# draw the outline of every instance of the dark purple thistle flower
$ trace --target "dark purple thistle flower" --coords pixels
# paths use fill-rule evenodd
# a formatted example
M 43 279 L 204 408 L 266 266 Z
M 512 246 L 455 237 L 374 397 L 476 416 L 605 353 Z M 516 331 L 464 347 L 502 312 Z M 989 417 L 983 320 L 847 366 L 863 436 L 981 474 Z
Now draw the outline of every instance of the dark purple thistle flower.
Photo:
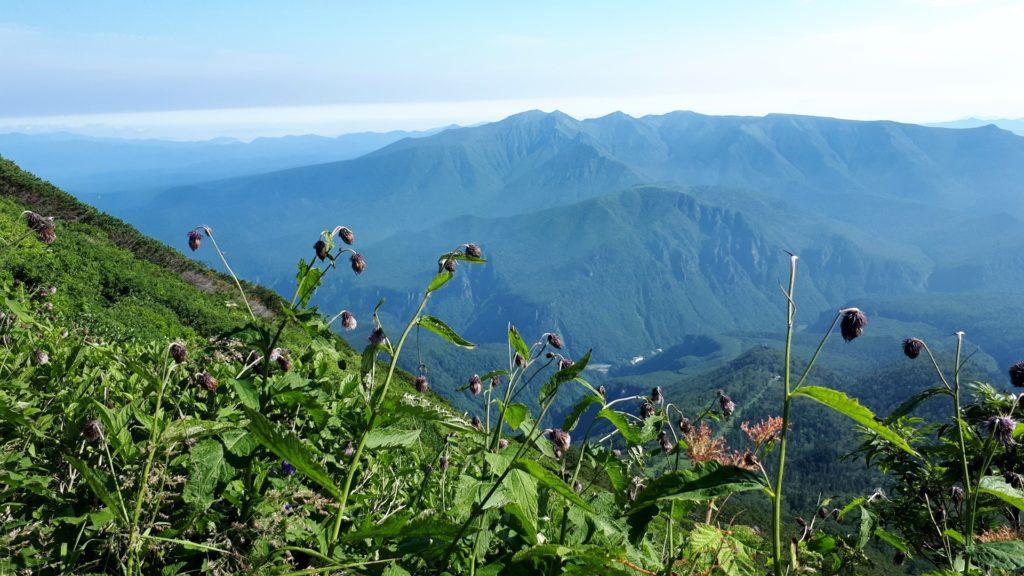
M 205 390 L 209 392 L 216 392 L 220 382 L 217 379 L 207 372 L 203 372 L 196 374 L 195 379 L 196 383 Z
M 371 333 L 368 338 L 369 342 L 373 345 L 379 345 L 383 344 L 386 339 L 384 332 L 382 327 L 376 327 Z
M 447 471 L 450 465 L 449 460 L 446 456 L 442 455 L 439 460 L 439 467 L 442 473 Z
M 906 356 L 911 359 L 916 359 L 920 354 L 925 344 L 920 340 L 916 338 L 909 338 L 903 341 L 903 351 Z
M 681 417 L 678 425 L 681 433 L 684 435 L 688 435 L 692 432 L 693 428 L 691 421 L 685 417 Z
M 344 458 L 350 458 L 354 456 L 355 452 L 355 448 L 352 443 L 353 442 L 348 442 L 343 450 L 342 454 Z
M 526 360 L 522 355 L 517 352 L 514 357 L 514 362 L 517 367 L 522 368 L 526 367 Z
M 825 519 L 829 516 L 829 511 L 824 507 L 819 507 L 818 511 L 817 509 L 817 514 L 820 519 Z
M 99 440 L 103 435 L 103 425 L 98 419 L 91 419 L 84 424 L 82 428 L 82 435 L 87 441 L 92 442 Z
M 56 239 L 55 228 L 55 222 L 53 217 L 44 217 L 34 212 L 28 211 L 25 214 L 26 222 L 29 227 L 36 235 L 39 240 L 46 244 L 50 244 Z
M 504 438 L 500 438 L 498 444 L 498 448 L 503 450 L 504 449 L 508 447 L 509 443 L 510 442 L 506 439 Z
M 469 379 L 468 386 L 470 391 L 473 395 L 479 395 L 482 391 L 482 381 L 479 375 L 475 374 Z
M 444 261 L 443 265 L 443 269 L 451 273 L 455 273 L 457 266 L 457 261 L 453 258 L 449 258 Z
M 546 335 L 548 344 L 557 349 L 563 349 L 563 343 L 559 335 L 554 333 L 549 333 Z
M 279 367 L 283 372 L 288 372 L 292 367 L 292 362 L 287 355 L 281 354 L 276 360 Z
M 341 315 L 342 327 L 348 331 L 354 330 L 358 325 L 357 321 L 355 317 L 352 313 L 347 310 L 342 310 Z
M 352 245 L 354 243 L 355 239 L 354 233 L 348 228 L 344 226 L 338 227 L 336 233 L 339 238 L 348 245 Z
M 200 248 L 202 239 L 202 233 L 198 229 L 194 229 L 188 233 L 188 245 L 191 250 L 194 251 L 198 250 Z
M 364 258 L 361 254 L 357 253 L 353 253 L 350 258 L 351 267 L 354 273 L 361 274 L 366 268 L 366 262 Z
M 414 386 L 415 390 L 419 393 L 426 393 L 429 389 L 429 384 L 427 379 L 425 375 L 420 375 L 415 378 L 414 382 Z
M 1014 443 L 1013 437 L 1013 433 L 1016 427 L 1016 422 L 1011 418 L 1007 416 L 991 416 L 986 423 L 986 427 L 990 435 L 999 443 L 1007 446 Z
M 471 420 L 471 425 L 478 430 L 482 430 L 482 423 L 479 417 L 474 415 Z
M 318 259 L 322 261 L 326 259 L 328 255 L 328 246 L 326 242 L 322 239 L 317 241 L 314 245 L 315 254 Z
M 475 258 L 482 258 L 483 255 L 480 247 L 473 243 L 465 244 L 464 250 L 466 255 Z
M 286 460 L 282 460 L 281 465 L 281 469 L 283 473 L 289 476 L 294 475 L 296 471 L 294 467 Z
M 1011 366 L 1008 371 L 1011 383 L 1015 387 L 1024 387 L 1024 361 L 1019 361 Z
M 606 398 L 606 389 L 604 385 L 602 385 L 598 387 L 597 391 L 599 395 L 603 398 Z
M 718 390 L 718 396 L 719 402 L 722 413 L 727 418 L 731 417 L 735 410 L 736 405 L 733 401 L 723 390 Z
M 567 357 L 560 359 L 559 364 L 559 370 L 566 370 L 574 365 L 574 361 Z
M 654 407 L 651 403 L 647 402 L 643 402 L 640 407 L 640 414 L 641 418 L 646 419 L 654 415 L 655 411 Z
M 496 375 L 491 378 L 490 385 L 492 389 L 495 388 L 500 385 L 501 381 L 500 376 Z
M 556 448 L 564 452 L 568 451 L 571 444 L 571 437 L 569 433 L 562 430 L 562 429 L 557 428 L 551 430 L 548 434 L 549 439 L 552 441 Z
M 179 342 L 175 342 L 170 345 L 170 355 L 176 364 L 181 364 L 187 359 L 187 351 L 185 345 Z
M 857 308 L 848 308 L 840 311 L 842 318 L 840 324 L 840 329 L 842 336 L 845 341 L 849 342 L 862 335 L 864 328 L 868 322 L 866 315 Z
M 668 439 L 668 435 L 665 431 L 661 431 L 658 436 L 659 444 L 662 452 L 666 454 L 672 451 L 673 447 L 672 442 Z
M 651 396 L 651 402 L 658 404 L 662 403 L 663 399 L 663 394 L 661 386 L 657 386 L 652 389 Z
M 962 504 L 965 498 L 965 493 L 962 487 L 958 486 L 954 486 L 951 491 L 951 497 L 957 506 L 958 505 Z

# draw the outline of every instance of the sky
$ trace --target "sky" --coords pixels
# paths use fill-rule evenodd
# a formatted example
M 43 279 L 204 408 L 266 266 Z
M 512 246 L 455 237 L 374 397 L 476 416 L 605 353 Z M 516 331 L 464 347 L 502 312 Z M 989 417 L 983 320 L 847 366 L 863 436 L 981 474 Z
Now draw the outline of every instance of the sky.
M 848 118 L 935 122 L 967 117 L 1024 118 L 1024 2 L 1001 0 L 887 0 L 659 1 L 463 2 L 191 0 L 148 2 L 107 0 L 24 2 L 0 0 L 0 132 L 66 130 L 89 134 L 186 139 L 315 133 L 330 135 L 363 130 L 417 129 L 492 121 L 526 109 L 561 110 L 577 117 L 595 117 L 618 110 L 637 116 L 684 109 L 711 114 L 797 113 Z

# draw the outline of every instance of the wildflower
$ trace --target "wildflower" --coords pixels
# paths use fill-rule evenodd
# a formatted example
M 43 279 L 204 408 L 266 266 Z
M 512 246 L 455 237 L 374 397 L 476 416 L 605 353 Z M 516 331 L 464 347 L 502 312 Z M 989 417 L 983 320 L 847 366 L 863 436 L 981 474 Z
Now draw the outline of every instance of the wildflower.
M 51 244 L 56 238 L 54 217 L 44 217 L 32 211 L 25 211 L 26 222 L 29 227 L 36 235 L 39 240 L 46 244 Z
M 843 339 L 848 342 L 860 336 L 868 322 L 866 315 L 857 308 L 848 308 L 840 311 L 842 318 L 840 324 L 840 328 Z
M 916 359 L 920 354 L 923 348 L 924 344 L 922 341 L 916 338 L 908 338 L 903 341 L 903 351 L 906 356 L 911 359 Z
M 371 333 L 368 339 L 371 344 L 375 345 L 379 345 L 383 343 L 386 339 L 384 332 L 382 327 L 376 327 Z
M 501 383 L 500 376 L 496 375 L 491 378 L 490 385 L 492 389 L 495 388 Z
M 355 317 L 352 313 L 347 310 L 342 310 L 341 315 L 342 327 L 348 331 L 354 330 L 358 325 L 357 321 Z
M 179 342 L 175 342 L 170 345 L 170 355 L 176 364 L 181 364 L 187 359 L 187 351 L 185 345 Z
M 548 434 L 549 438 L 558 449 L 564 452 L 568 450 L 571 444 L 571 437 L 569 433 L 557 428 L 552 430 Z
M 660 404 L 663 400 L 663 395 L 661 386 L 657 386 L 652 389 L 651 396 L 651 401 L 656 404 Z
M 578 480 L 577 480 L 573 482 L 573 491 L 579 493 L 583 491 L 583 487 L 582 483 Z
M 328 255 L 327 243 L 321 239 L 317 241 L 314 245 L 315 254 L 318 259 L 322 261 L 326 259 Z
M 203 372 L 196 375 L 196 381 L 198 385 L 209 392 L 215 392 L 220 384 L 217 379 L 207 372 Z
M 829 511 L 824 507 L 819 507 L 817 511 L 817 514 L 820 519 L 825 519 L 829 516 Z
M 612 455 L 616 458 L 620 458 L 622 454 L 620 449 L 613 449 L 612 451 Z
M 202 233 L 197 229 L 193 229 L 187 234 L 188 240 L 188 245 L 191 250 L 194 251 L 198 250 L 200 248 L 202 239 Z
M 667 434 L 665 431 L 661 431 L 658 436 L 659 445 L 663 453 L 668 453 L 672 451 L 673 445 L 669 439 Z
M 521 368 L 525 368 L 526 364 L 526 360 L 522 355 L 517 352 L 514 357 L 514 362 L 517 367 Z
M 480 247 L 473 243 L 469 243 L 464 246 L 465 255 L 475 258 L 482 258 L 483 255 Z
M 93 442 L 101 438 L 104 432 L 102 423 L 96 419 L 91 419 L 84 424 L 82 428 L 82 434 L 88 442 Z
M 965 493 L 962 487 L 958 486 L 954 486 L 951 490 L 951 497 L 954 502 L 958 505 L 962 504 L 965 498 Z
M 421 393 L 426 393 L 429 389 L 429 384 L 427 379 L 425 375 L 420 375 L 415 378 L 414 383 L 414 387 L 417 392 Z
M 449 258 L 444 261 L 443 265 L 443 269 L 453 274 L 456 270 L 457 264 L 454 258 Z
M 442 455 L 439 460 L 439 467 L 442 472 L 448 471 L 449 466 L 449 460 L 446 456 Z
M 756 470 L 759 466 L 759 460 L 756 455 L 748 450 L 744 452 L 742 460 L 742 465 L 738 465 L 744 468 Z
M 474 374 L 469 380 L 469 384 L 468 384 L 470 392 L 474 395 L 480 394 L 482 390 L 482 381 L 478 374 Z
M 728 419 L 734 413 L 736 406 L 732 399 L 722 390 L 718 390 L 718 396 L 720 407 L 724 416 Z
M 693 428 L 690 433 L 685 436 L 687 443 L 687 453 L 689 457 L 693 462 L 698 463 L 713 461 L 724 462 L 727 457 L 725 450 L 726 445 L 725 439 L 714 437 L 710 428 L 707 424 L 702 422 L 698 426 Z
M 753 425 L 748 422 L 743 422 L 740 427 L 741 429 L 755 445 L 759 446 L 773 441 L 778 438 L 783 426 L 783 421 L 781 417 L 770 417 Z
M 565 357 L 560 359 L 559 364 L 559 370 L 566 370 L 574 365 L 574 361 L 569 358 Z
M 50 360 L 49 356 L 47 352 L 41 349 L 36 349 L 33 353 L 34 360 L 37 365 L 44 365 L 48 364 Z
M 338 237 L 342 239 L 345 244 L 352 245 L 355 239 L 354 233 L 348 228 L 344 226 L 339 226 L 335 232 Z
M 293 508 L 291 504 L 289 503 L 285 503 L 282 507 L 282 511 L 287 514 L 291 512 Z
M 287 355 L 283 354 L 278 357 L 276 361 L 280 368 L 284 372 L 289 372 L 292 366 L 292 363 L 290 359 Z
M 557 349 L 563 349 L 563 343 L 559 335 L 554 333 L 549 333 L 546 335 L 548 344 Z
M 655 409 L 653 405 L 648 402 L 644 402 L 640 408 L 640 414 L 641 418 L 646 419 L 654 415 Z
M 479 417 L 474 415 L 471 421 L 471 425 L 478 430 L 482 430 L 482 423 Z
M 602 385 L 598 387 L 597 391 L 599 395 L 603 398 L 607 397 L 606 396 L 606 389 L 604 385 Z
M 548 352 L 545 354 L 545 358 L 549 359 L 554 359 L 556 356 L 557 355 L 553 352 Z
M 1014 387 L 1024 387 L 1024 361 L 1019 361 L 1010 367 L 1008 371 L 1011 383 Z
M 1003 445 L 1010 445 L 1014 443 L 1013 437 L 1013 433 L 1017 423 L 1011 418 L 1007 416 L 992 416 L 986 421 L 986 426 L 990 435 Z
M 352 442 L 348 442 L 344 448 L 342 454 L 344 458 L 349 458 L 353 457 L 355 453 L 355 449 Z
M 500 439 L 499 440 L 498 445 L 499 449 L 504 449 L 508 447 L 509 443 L 508 439 L 502 438 Z
M 350 258 L 351 268 L 357 275 L 362 273 L 366 267 L 366 262 L 364 258 L 361 254 L 357 253 L 353 253 Z
M 286 460 L 282 460 L 281 465 L 281 469 L 283 473 L 289 476 L 294 475 L 296 471 L 294 467 Z
M 678 424 L 680 431 L 683 435 L 687 435 L 691 433 L 693 428 L 690 420 L 685 417 L 681 417 Z

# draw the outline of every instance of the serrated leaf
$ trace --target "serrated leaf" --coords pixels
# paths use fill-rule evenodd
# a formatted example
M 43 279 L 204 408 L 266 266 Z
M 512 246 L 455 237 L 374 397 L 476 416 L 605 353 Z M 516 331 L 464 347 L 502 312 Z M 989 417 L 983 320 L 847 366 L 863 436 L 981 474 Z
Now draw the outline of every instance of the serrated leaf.
M 366 437 L 365 448 L 370 449 L 409 447 L 419 440 L 420 433 L 420 429 L 410 430 L 400 430 L 388 428 L 380 428 L 369 431 Z
M 515 353 L 516 351 L 525 360 L 530 358 L 529 346 L 526 343 L 518 331 L 514 326 L 509 325 L 508 337 L 509 343 Z
M 526 405 L 519 403 L 512 403 L 505 410 L 505 420 L 512 429 L 518 429 L 525 420 L 529 413 L 529 409 Z
M 454 274 L 446 270 L 443 270 L 434 277 L 428 286 L 426 291 L 430 293 L 440 288 L 450 281 L 453 278 Z
M 990 567 L 1011 570 L 1024 569 L 1024 541 L 1018 540 L 1004 540 L 977 544 L 975 559 L 979 563 Z
M 1001 477 L 993 476 L 985 476 L 980 482 L 977 490 L 981 493 L 996 497 L 1013 506 L 1024 511 L 1024 491 L 1013 487 Z
M 905 543 L 903 539 L 898 536 L 887 531 L 880 527 L 877 527 L 873 533 L 881 540 L 900 551 L 909 555 L 911 552 L 909 546 Z
M 449 326 L 440 320 L 432 316 L 425 315 L 420 317 L 419 321 L 419 325 L 437 334 L 452 344 L 456 346 L 468 349 L 472 349 L 477 346 L 463 338 Z
M 793 394 L 808 397 L 844 415 L 913 456 L 919 455 L 901 436 L 882 423 L 869 409 L 863 406 L 856 400 L 839 391 L 823 387 L 813 386 L 803 386 L 793 392 Z
M 206 440 L 192 447 L 189 456 L 189 473 L 182 494 L 182 499 L 193 506 L 196 510 L 205 511 L 214 501 L 214 492 L 223 472 L 225 464 L 222 445 L 217 440 Z
M 561 385 L 578 377 L 586 367 L 590 359 L 592 350 L 589 350 L 581 359 L 565 369 L 561 369 L 555 372 L 547 382 L 542 386 L 539 396 L 539 402 L 543 404 L 546 399 L 556 394 Z
M 640 436 L 640 430 L 630 424 L 626 417 L 621 413 L 609 408 L 604 408 L 598 412 L 596 417 L 605 419 L 615 427 L 626 442 L 631 445 L 638 445 L 643 443 Z
M 107 473 L 92 468 L 83 461 L 71 456 L 65 456 L 66 460 L 78 471 L 89 487 L 98 498 L 123 521 L 127 522 L 126 511 L 114 489 L 114 482 Z
M 341 491 L 333 482 L 324 467 L 316 460 L 311 449 L 293 433 L 282 434 L 263 415 L 244 406 L 245 412 L 250 421 L 249 428 L 257 440 L 261 444 L 283 460 L 287 460 L 294 468 L 322 488 L 334 498 L 341 499 Z
M 765 485 L 762 477 L 755 472 L 734 466 L 726 466 L 710 461 L 699 468 L 669 472 L 654 480 L 640 492 L 629 513 L 631 513 L 660 501 L 678 500 L 697 501 L 706 501 L 739 492 L 764 489 Z
M 542 485 L 552 490 L 560 495 L 573 504 L 590 513 L 594 513 L 593 508 L 585 501 L 566 483 L 552 472 L 535 461 L 527 460 L 519 460 L 512 464 L 513 468 L 524 471 L 533 477 Z
M 238 396 L 241 403 L 250 409 L 257 411 L 260 409 L 259 394 L 251 380 L 243 380 L 229 379 L 228 383 Z
M 160 437 L 162 442 L 172 442 L 196 439 L 216 435 L 237 428 L 237 424 L 230 422 L 203 420 L 196 418 L 186 417 L 186 418 L 170 422 L 164 430 Z
M 574 430 L 583 413 L 592 405 L 596 403 L 603 403 L 603 398 L 597 395 L 587 393 L 577 402 L 573 409 L 566 417 L 563 423 L 562 429 L 568 432 Z

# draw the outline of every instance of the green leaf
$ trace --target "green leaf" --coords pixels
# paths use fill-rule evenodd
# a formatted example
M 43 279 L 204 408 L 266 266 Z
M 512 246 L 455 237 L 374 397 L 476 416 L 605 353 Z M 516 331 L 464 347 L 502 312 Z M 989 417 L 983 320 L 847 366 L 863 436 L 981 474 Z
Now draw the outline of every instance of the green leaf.
M 517 460 L 511 467 L 525 472 L 532 476 L 542 485 L 552 490 L 560 495 L 573 504 L 590 513 L 594 513 L 593 508 L 585 501 L 567 484 L 560 478 L 537 462 L 530 460 Z
M 391 448 L 408 447 L 419 441 L 420 429 L 410 430 L 399 430 L 388 428 L 378 428 L 370 431 L 367 435 L 365 445 L 367 449 Z
M 168 424 L 160 438 L 162 442 L 173 442 L 201 438 L 216 435 L 232 429 L 236 429 L 238 425 L 231 422 L 203 420 L 197 418 L 187 417 L 183 419 L 173 421 Z
M 115 512 L 123 521 L 127 522 L 126 511 L 122 505 L 114 487 L 114 482 L 107 473 L 92 468 L 83 461 L 71 456 L 64 457 L 81 475 L 95 495 L 111 510 Z
M 529 413 L 528 407 L 521 403 L 513 403 L 508 406 L 505 411 L 505 420 L 512 429 L 517 429 L 525 421 L 526 417 Z
M 923 402 L 936 395 L 949 392 L 944 388 L 940 388 L 936 387 L 923 390 L 919 392 L 902 403 L 885 419 L 885 424 L 890 424 L 899 418 L 911 413 L 914 410 Z
M 957 531 L 950 528 L 946 528 L 941 534 L 957 542 L 962 545 L 966 545 L 966 539 Z
M 189 473 L 182 494 L 182 499 L 193 506 L 196 510 L 205 511 L 215 501 L 214 494 L 217 485 L 223 474 L 225 463 L 222 445 L 217 440 L 206 440 L 192 447 L 190 454 Z
M 422 513 L 418 516 L 414 516 L 409 512 L 400 512 L 391 516 L 379 524 L 369 523 L 345 534 L 341 539 L 350 542 L 368 539 L 381 539 L 425 537 L 435 537 L 449 540 L 457 533 L 458 527 L 442 518 L 437 517 L 427 512 Z
M 333 482 L 324 467 L 315 459 L 311 450 L 294 433 L 282 434 L 261 414 L 244 406 L 245 413 L 250 420 L 249 429 L 260 443 L 280 458 L 286 460 L 296 469 L 312 481 L 320 486 L 336 499 L 341 499 L 341 491 Z
M 572 366 L 556 371 L 546 383 L 542 386 L 539 396 L 539 400 L 542 404 L 548 398 L 556 394 L 561 385 L 578 377 L 586 367 L 591 357 L 591 351 L 589 350 L 579 361 L 575 362 Z
M 437 334 L 449 342 L 456 346 L 468 349 L 474 349 L 476 345 L 464 339 L 445 323 L 438 319 L 428 315 L 420 316 L 419 325 Z
M 661 501 L 679 500 L 694 501 L 705 501 L 722 497 L 734 493 L 753 490 L 761 490 L 766 487 L 761 476 L 752 471 L 737 467 L 721 465 L 711 461 L 699 468 L 669 472 L 654 480 L 640 492 L 629 513 L 631 514 L 638 510 Z
M 977 490 L 981 493 L 996 497 L 1013 506 L 1024 511 L 1024 491 L 1013 487 L 1001 477 L 993 476 L 985 476 L 980 482 Z
M 228 383 L 238 396 L 241 403 L 245 406 L 257 412 L 260 408 L 259 395 L 251 380 L 243 380 L 229 379 Z
M 521 356 L 524 360 L 528 360 L 530 357 L 529 347 L 523 339 L 517 329 L 513 326 L 509 324 L 508 338 L 511 348 Z
M 305 307 L 320 284 L 323 274 L 321 270 L 313 266 L 313 262 L 307 263 L 303 260 L 300 260 L 298 265 L 299 271 L 297 275 L 299 303 L 301 307 Z
M 861 549 L 865 548 L 874 532 L 874 527 L 876 522 L 875 515 L 866 508 L 862 506 L 859 507 L 860 515 L 860 522 L 858 539 L 857 543 L 857 547 Z
M 454 274 L 446 270 L 443 270 L 435 276 L 427 287 L 427 292 L 430 293 L 442 287 L 453 278 Z
M 565 420 L 564 420 L 562 429 L 568 432 L 573 430 L 576 426 L 582 414 L 586 411 L 588 407 L 596 403 L 603 403 L 603 399 L 598 395 L 587 393 L 579 400 Z
M 909 547 L 902 538 L 887 531 L 880 527 L 876 527 L 874 532 L 875 536 L 884 541 L 896 549 L 909 555 L 911 551 Z
M 804 386 L 796 390 L 791 394 L 808 397 L 848 417 L 854 421 L 912 455 L 917 456 L 918 454 L 901 436 L 886 426 L 867 408 L 863 406 L 856 400 L 839 391 L 823 387 L 813 386 Z
M 630 424 L 625 416 L 621 413 L 609 408 L 604 408 L 597 413 L 596 417 L 605 419 L 615 427 L 626 442 L 631 445 L 638 445 L 643 443 L 640 434 L 640 430 Z
M 390 564 L 381 574 L 381 576 L 411 576 L 411 574 L 400 566 L 396 564 Z
M 1007 540 L 977 544 L 975 560 L 980 563 L 987 566 L 1000 569 L 1015 570 L 1024 569 L 1024 541 L 1018 540 Z
M 236 428 L 222 433 L 220 437 L 226 449 L 232 454 L 238 456 L 248 456 L 257 445 L 256 440 L 247 429 Z

